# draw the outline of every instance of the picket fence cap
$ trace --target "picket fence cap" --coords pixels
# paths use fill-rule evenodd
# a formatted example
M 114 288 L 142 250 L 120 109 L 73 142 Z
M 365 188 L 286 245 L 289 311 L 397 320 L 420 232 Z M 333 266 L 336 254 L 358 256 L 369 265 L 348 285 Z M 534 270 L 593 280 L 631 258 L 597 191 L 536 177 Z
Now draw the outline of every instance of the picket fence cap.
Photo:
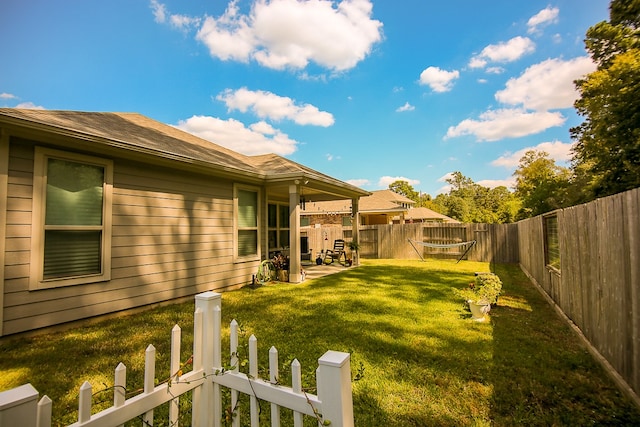
M 348 353 L 341 352 L 329 350 L 317 361 L 321 365 L 336 367 L 342 367 L 345 363 L 349 362 L 350 354 Z
M 37 390 L 29 383 L 0 393 L 0 411 L 6 410 L 15 406 L 20 405 L 31 400 L 37 400 L 39 395 Z

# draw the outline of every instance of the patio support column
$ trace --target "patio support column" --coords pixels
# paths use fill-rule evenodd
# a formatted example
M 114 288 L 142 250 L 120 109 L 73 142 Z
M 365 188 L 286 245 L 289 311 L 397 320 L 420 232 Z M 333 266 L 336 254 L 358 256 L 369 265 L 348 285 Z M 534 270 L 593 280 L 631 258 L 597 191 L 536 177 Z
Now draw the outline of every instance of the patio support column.
M 290 239 L 289 246 L 290 250 L 289 271 L 289 283 L 298 283 L 302 282 L 301 267 L 300 228 L 300 198 L 299 185 L 295 184 L 289 185 L 289 217 Z
M 359 198 L 353 198 L 352 201 L 352 240 L 358 243 L 360 242 L 359 233 L 360 216 L 359 211 Z M 356 255 L 353 260 L 354 265 L 359 265 L 359 253 L 357 257 Z

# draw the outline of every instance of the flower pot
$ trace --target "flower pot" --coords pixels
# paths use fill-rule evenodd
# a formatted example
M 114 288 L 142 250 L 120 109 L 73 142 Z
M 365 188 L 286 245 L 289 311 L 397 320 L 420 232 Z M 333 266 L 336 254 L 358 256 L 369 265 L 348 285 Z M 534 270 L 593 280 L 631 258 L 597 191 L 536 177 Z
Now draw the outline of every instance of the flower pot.
M 289 280 L 289 271 L 287 270 L 278 270 L 277 273 L 277 277 L 278 281 L 283 282 L 288 282 Z
M 480 303 L 482 302 L 476 302 L 472 300 L 467 300 L 468 304 L 471 311 L 472 317 L 475 321 L 479 321 L 480 322 L 485 320 L 485 314 L 490 311 L 490 304 Z

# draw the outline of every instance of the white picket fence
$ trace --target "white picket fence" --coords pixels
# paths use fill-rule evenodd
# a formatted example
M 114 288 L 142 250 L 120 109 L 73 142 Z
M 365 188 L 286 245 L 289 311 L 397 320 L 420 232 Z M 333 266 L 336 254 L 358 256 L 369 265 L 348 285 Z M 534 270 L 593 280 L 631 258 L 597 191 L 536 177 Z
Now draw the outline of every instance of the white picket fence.
M 168 426 L 178 426 L 180 396 L 192 391 L 192 426 L 205 427 L 217 427 L 222 425 L 223 414 L 221 386 L 231 390 L 231 408 L 235 408 L 232 425 L 239 427 L 243 416 L 236 407 L 240 393 L 249 396 L 249 418 L 252 427 L 259 427 L 259 401 L 270 403 L 271 426 L 280 427 L 280 410 L 284 408 L 292 410 L 294 427 L 302 427 L 304 415 L 316 418 L 319 425 L 328 421 L 331 427 L 349 427 L 354 425 L 351 383 L 350 354 L 328 350 L 319 360 L 316 374 L 317 396 L 303 391 L 300 365 L 296 359 L 291 365 L 292 387 L 279 385 L 277 350 L 272 346 L 269 352 L 269 379 L 259 379 L 257 339 L 252 335 L 249 339 L 249 375 L 238 370 L 238 324 L 234 319 L 230 326 L 230 357 L 228 370 L 223 368 L 221 345 L 221 293 L 207 292 L 195 296 L 194 330 L 192 371 L 181 373 L 180 351 L 181 331 L 177 324 L 172 330 L 170 366 L 171 380 L 155 387 L 155 348 L 150 344 L 145 353 L 144 392 L 126 400 L 126 368 L 121 362 L 115 369 L 113 406 L 92 415 L 92 386 L 86 381 L 80 388 L 78 414 L 78 421 L 69 427 L 108 427 L 119 426 L 139 416 L 143 418 L 142 425 L 153 425 L 153 410 L 170 401 Z M 51 427 L 52 401 L 46 395 L 38 400 L 39 394 L 29 383 L 20 387 L 0 393 L 0 426 Z

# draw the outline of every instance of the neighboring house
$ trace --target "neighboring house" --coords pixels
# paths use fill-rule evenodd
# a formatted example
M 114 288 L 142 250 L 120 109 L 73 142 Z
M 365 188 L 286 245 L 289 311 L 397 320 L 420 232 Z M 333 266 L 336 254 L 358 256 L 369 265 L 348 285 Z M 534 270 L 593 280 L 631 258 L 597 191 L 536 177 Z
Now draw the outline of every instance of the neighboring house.
M 447 216 L 434 211 L 425 207 L 416 207 L 410 209 L 404 216 L 404 223 L 418 223 L 422 222 L 439 223 L 460 223 L 459 221 Z M 394 218 L 395 223 L 396 218 Z
M 0 109 L 0 320 L 0 335 L 7 335 L 189 296 L 203 291 L 232 289 L 251 283 L 260 262 L 276 247 L 288 247 L 291 255 L 291 282 L 301 281 L 300 266 L 299 214 L 302 194 L 314 200 L 352 199 L 356 202 L 368 192 L 276 155 L 245 156 L 138 114 L 6 109 Z
M 453 219 L 426 208 L 414 208 L 415 201 L 390 190 L 379 190 L 359 199 L 358 209 L 360 221 L 360 225 L 373 225 L 416 222 L 459 222 Z M 336 200 L 332 201 L 306 202 L 305 206 L 301 213 L 301 222 L 303 226 L 348 226 L 352 225 L 352 205 L 351 200 Z

